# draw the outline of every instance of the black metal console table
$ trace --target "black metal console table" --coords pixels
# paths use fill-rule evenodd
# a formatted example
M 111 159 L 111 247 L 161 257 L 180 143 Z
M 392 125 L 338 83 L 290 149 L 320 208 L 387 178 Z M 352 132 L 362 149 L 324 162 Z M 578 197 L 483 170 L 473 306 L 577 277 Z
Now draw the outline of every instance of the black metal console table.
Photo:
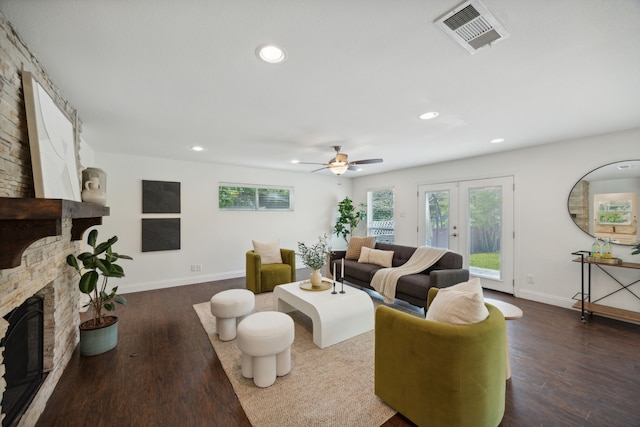
M 640 312 L 621 309 L 596 303 L 620 291 L 625 290 L 632 294 L 636 298 L 640 300 L 640 296 L 633 292 L 630 287 L 640 282 L 640 278 L 626 285 L 621 282 L 603 267 L 608 267 L 634 269 L 640 270 L 640 264 L 636 263 L 623 262 L 618 264 L 612 264 L 590 260 L 588 259 L 590 254 L 588 251 L 579 251 L 571 253 L 580 257 L 572 260 L 581 263 L 581 292 L 576 294 L 573 298 L 580 296 L 579 300 L 572 307 L 581 310 L 581 322 L 586 323 L 585 312 L 601 314 L 607 316 L 635 322 L 640 322 Z M 591 301 L 591 267 L 593 264 L 620 285 L 620 288 L 613 291 L 595 300 Z M 585 265 L 587 268 L 587 290 L 585 294 Z

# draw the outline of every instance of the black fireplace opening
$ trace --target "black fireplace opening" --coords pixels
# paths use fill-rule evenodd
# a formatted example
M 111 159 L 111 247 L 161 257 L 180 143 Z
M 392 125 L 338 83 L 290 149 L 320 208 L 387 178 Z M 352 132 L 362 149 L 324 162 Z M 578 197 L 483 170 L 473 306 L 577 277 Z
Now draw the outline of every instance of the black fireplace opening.
M 2 410 L 6 415 L 2 422 L 3 427 L 16 425 L 37 392 L 44 379 L 43 368 L 44 316 L 43 310 L 44 302 L 43 297 L 36 295 L 26 300 L 20 307 L 15 309 L 5 316 L 9 326 L 5 337 L 1 340 L 0 344 L 4 349 L 5 376 L 6 388 L 2 400 Z

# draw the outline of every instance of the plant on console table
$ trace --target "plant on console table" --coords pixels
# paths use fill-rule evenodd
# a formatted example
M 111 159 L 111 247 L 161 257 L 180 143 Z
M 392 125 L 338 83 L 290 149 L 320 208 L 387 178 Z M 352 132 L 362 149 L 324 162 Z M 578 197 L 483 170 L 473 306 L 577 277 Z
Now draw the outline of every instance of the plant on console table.
M 313 270 L 310 276 L 310 282 L 313 287 L 317 287 L 321 286 L 322 280 L 322 275 L 320 270 L 325 264 L 327 260 L 327 255 L 331 253 L 331 249 L 327 241 L 327 235 L 319 237 L 319 241 L 309 247 L 304 242 L 298 242 L 298 251 L 297 255 L 299 255 L 304 265 Z
M 126 300 L 124 296 L 117 294 L 117 286 L 108 291 L 107 287 L 109 278 L 117 278 L 124 277 L 124 271 L 121 266 L 115 263 L 120 259 L 133 259 L 129 256 L 113 252 L 112 247 L 118 240 L 117 235 L 102 243 L 97 243 L 98 230 L 92 230 L 89 234 L 87 240 L 88 245 L 92 248 L 92 252 L 84 252 L 76 256 L 72 254 L 68 255 L 66 260 L 67 264 L 75 269 L 80 278 L 78 284 L 80 291 L 89 296 L 89 302 L 84 306 L 93 309 L 93 317 L 81 323 L 80 328 L 80 340 L 81 354 L 87 356 L 100 354 L 110 350 L 117 345 L 117 326 L 118 318 L 115 316 L 103 314 L 103 309 L 107 311 L 115 311 L 117 304 L 126 305 Z

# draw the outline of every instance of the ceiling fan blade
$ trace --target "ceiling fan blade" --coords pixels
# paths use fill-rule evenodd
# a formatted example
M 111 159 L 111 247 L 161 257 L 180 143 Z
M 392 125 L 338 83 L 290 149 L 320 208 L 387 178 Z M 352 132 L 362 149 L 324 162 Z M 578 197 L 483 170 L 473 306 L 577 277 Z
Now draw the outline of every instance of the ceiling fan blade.
M 329 166 L 324 166 L 326 167 L 319 168 L 312 171 L 311 171 L 312 173 L 315 172 L 325 169 L 329 168 L 327 167 Z
M 322 165 L 326 166 L 328 165 L 324 163 L 312 162 L 298 162 L 295 164 L 301 164 L 318 165 Z
M 382 163 L 383 161 L 384 160 L 379 158 L 377 159 L 369 159 L 353 161 L 348 163 L 350 165 L 370 164 L 377 163 Z

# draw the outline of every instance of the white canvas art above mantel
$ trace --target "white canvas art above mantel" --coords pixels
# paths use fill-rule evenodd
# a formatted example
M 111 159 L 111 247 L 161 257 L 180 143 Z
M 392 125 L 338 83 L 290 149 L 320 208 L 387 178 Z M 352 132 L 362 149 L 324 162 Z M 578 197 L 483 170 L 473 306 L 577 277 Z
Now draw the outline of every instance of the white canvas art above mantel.
M 35 194 L 37 198 L 63 199 L 77 201 L 81 201 L 80 189 L 74 139 L 74 127 L 72 122 L 56 104 L 50 96 L 36 80 L 30 72 L 24 71 L 22 73 L 28 131 L 30 145 Z

